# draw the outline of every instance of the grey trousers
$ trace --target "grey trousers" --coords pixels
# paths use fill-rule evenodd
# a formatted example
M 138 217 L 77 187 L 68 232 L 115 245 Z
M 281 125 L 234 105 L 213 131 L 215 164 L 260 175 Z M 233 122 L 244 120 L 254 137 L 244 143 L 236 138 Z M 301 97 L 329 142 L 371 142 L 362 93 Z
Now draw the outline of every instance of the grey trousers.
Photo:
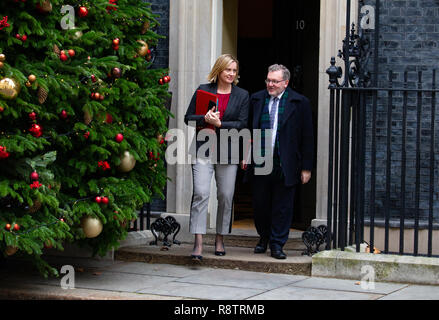
M 206 234 L 207 216 L 211 182 L 213 173 L 215 173 L 217 192 L 218 205 L 216 227 L 216 233 L 224 235 L 229 233 L 231 218 L 236 176 L 239 165 L 231 164 L 218 164 L 202 163 L 198 161 L 192 166 L 193 176 L 193 194 L 190 217 L 190 232 L 193 234 Z

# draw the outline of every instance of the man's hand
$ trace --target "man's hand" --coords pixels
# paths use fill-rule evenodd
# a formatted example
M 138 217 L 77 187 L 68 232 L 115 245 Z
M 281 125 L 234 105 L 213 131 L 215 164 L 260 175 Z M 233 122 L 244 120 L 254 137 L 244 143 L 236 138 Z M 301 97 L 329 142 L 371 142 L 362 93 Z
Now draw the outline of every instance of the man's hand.
M 240 165 L 240 166 L 242 170 L 246 170 L 248 165 L 245 160 L 241 160 Z
M 308 183 L 311 177 L 311 171 L 306 170 L 302 170 L 301 174 L 301 178 L 302 184 L 304 184 Z

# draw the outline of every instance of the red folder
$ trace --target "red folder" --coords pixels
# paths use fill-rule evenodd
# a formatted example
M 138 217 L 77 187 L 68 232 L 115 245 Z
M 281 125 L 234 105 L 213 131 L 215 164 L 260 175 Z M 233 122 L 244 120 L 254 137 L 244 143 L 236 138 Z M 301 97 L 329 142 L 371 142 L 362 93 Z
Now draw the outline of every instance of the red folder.
M 216 106 L 216 111 L 218 108 L 218 96 L 215 94 L 202 90 L 197 90 L 196 103 L 196 115 L 204 115 L 214 106 Z

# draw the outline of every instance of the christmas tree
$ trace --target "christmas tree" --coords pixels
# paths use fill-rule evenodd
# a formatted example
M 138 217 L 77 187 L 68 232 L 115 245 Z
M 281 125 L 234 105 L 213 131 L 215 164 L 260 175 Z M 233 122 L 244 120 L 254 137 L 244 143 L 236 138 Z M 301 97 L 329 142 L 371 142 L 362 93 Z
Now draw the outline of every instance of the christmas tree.
M 136 211 L 154 196 L 161 196 L 166 182 L 166 172 L 160 154 L 164 154 L 163 134 L 167 129 L 167 120 L 170 114 L 163 104 L 168 97 L 167 84 L 170 80 L 164 69 L 154 69 L 154 48 L 160 38 L 153 30 L 158 23 L 148 4 L 137 0 L 1 0 L 0 8 L 0 250 L 5 257 L 19 255 L 32 259 L 43 274 L 58 273 L 42 259 L 46 247 L 62 250 L 66 241 L 93 248 L 93 254 L 104 255 L 125 237 L 130 222 L 137 217 Z

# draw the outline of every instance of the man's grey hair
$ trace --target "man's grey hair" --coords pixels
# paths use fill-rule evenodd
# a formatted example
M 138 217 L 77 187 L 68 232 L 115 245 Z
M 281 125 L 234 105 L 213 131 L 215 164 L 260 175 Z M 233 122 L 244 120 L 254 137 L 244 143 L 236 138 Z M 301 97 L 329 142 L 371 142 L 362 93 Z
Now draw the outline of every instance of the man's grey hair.
M 283 65 L 279 64 L 274 64 L 270 66 L 269 65 L 268 72 L 282 71 L 283 73 L 283 80 L 290 80 L 290 75 L 291 75 L 289 70 Z

